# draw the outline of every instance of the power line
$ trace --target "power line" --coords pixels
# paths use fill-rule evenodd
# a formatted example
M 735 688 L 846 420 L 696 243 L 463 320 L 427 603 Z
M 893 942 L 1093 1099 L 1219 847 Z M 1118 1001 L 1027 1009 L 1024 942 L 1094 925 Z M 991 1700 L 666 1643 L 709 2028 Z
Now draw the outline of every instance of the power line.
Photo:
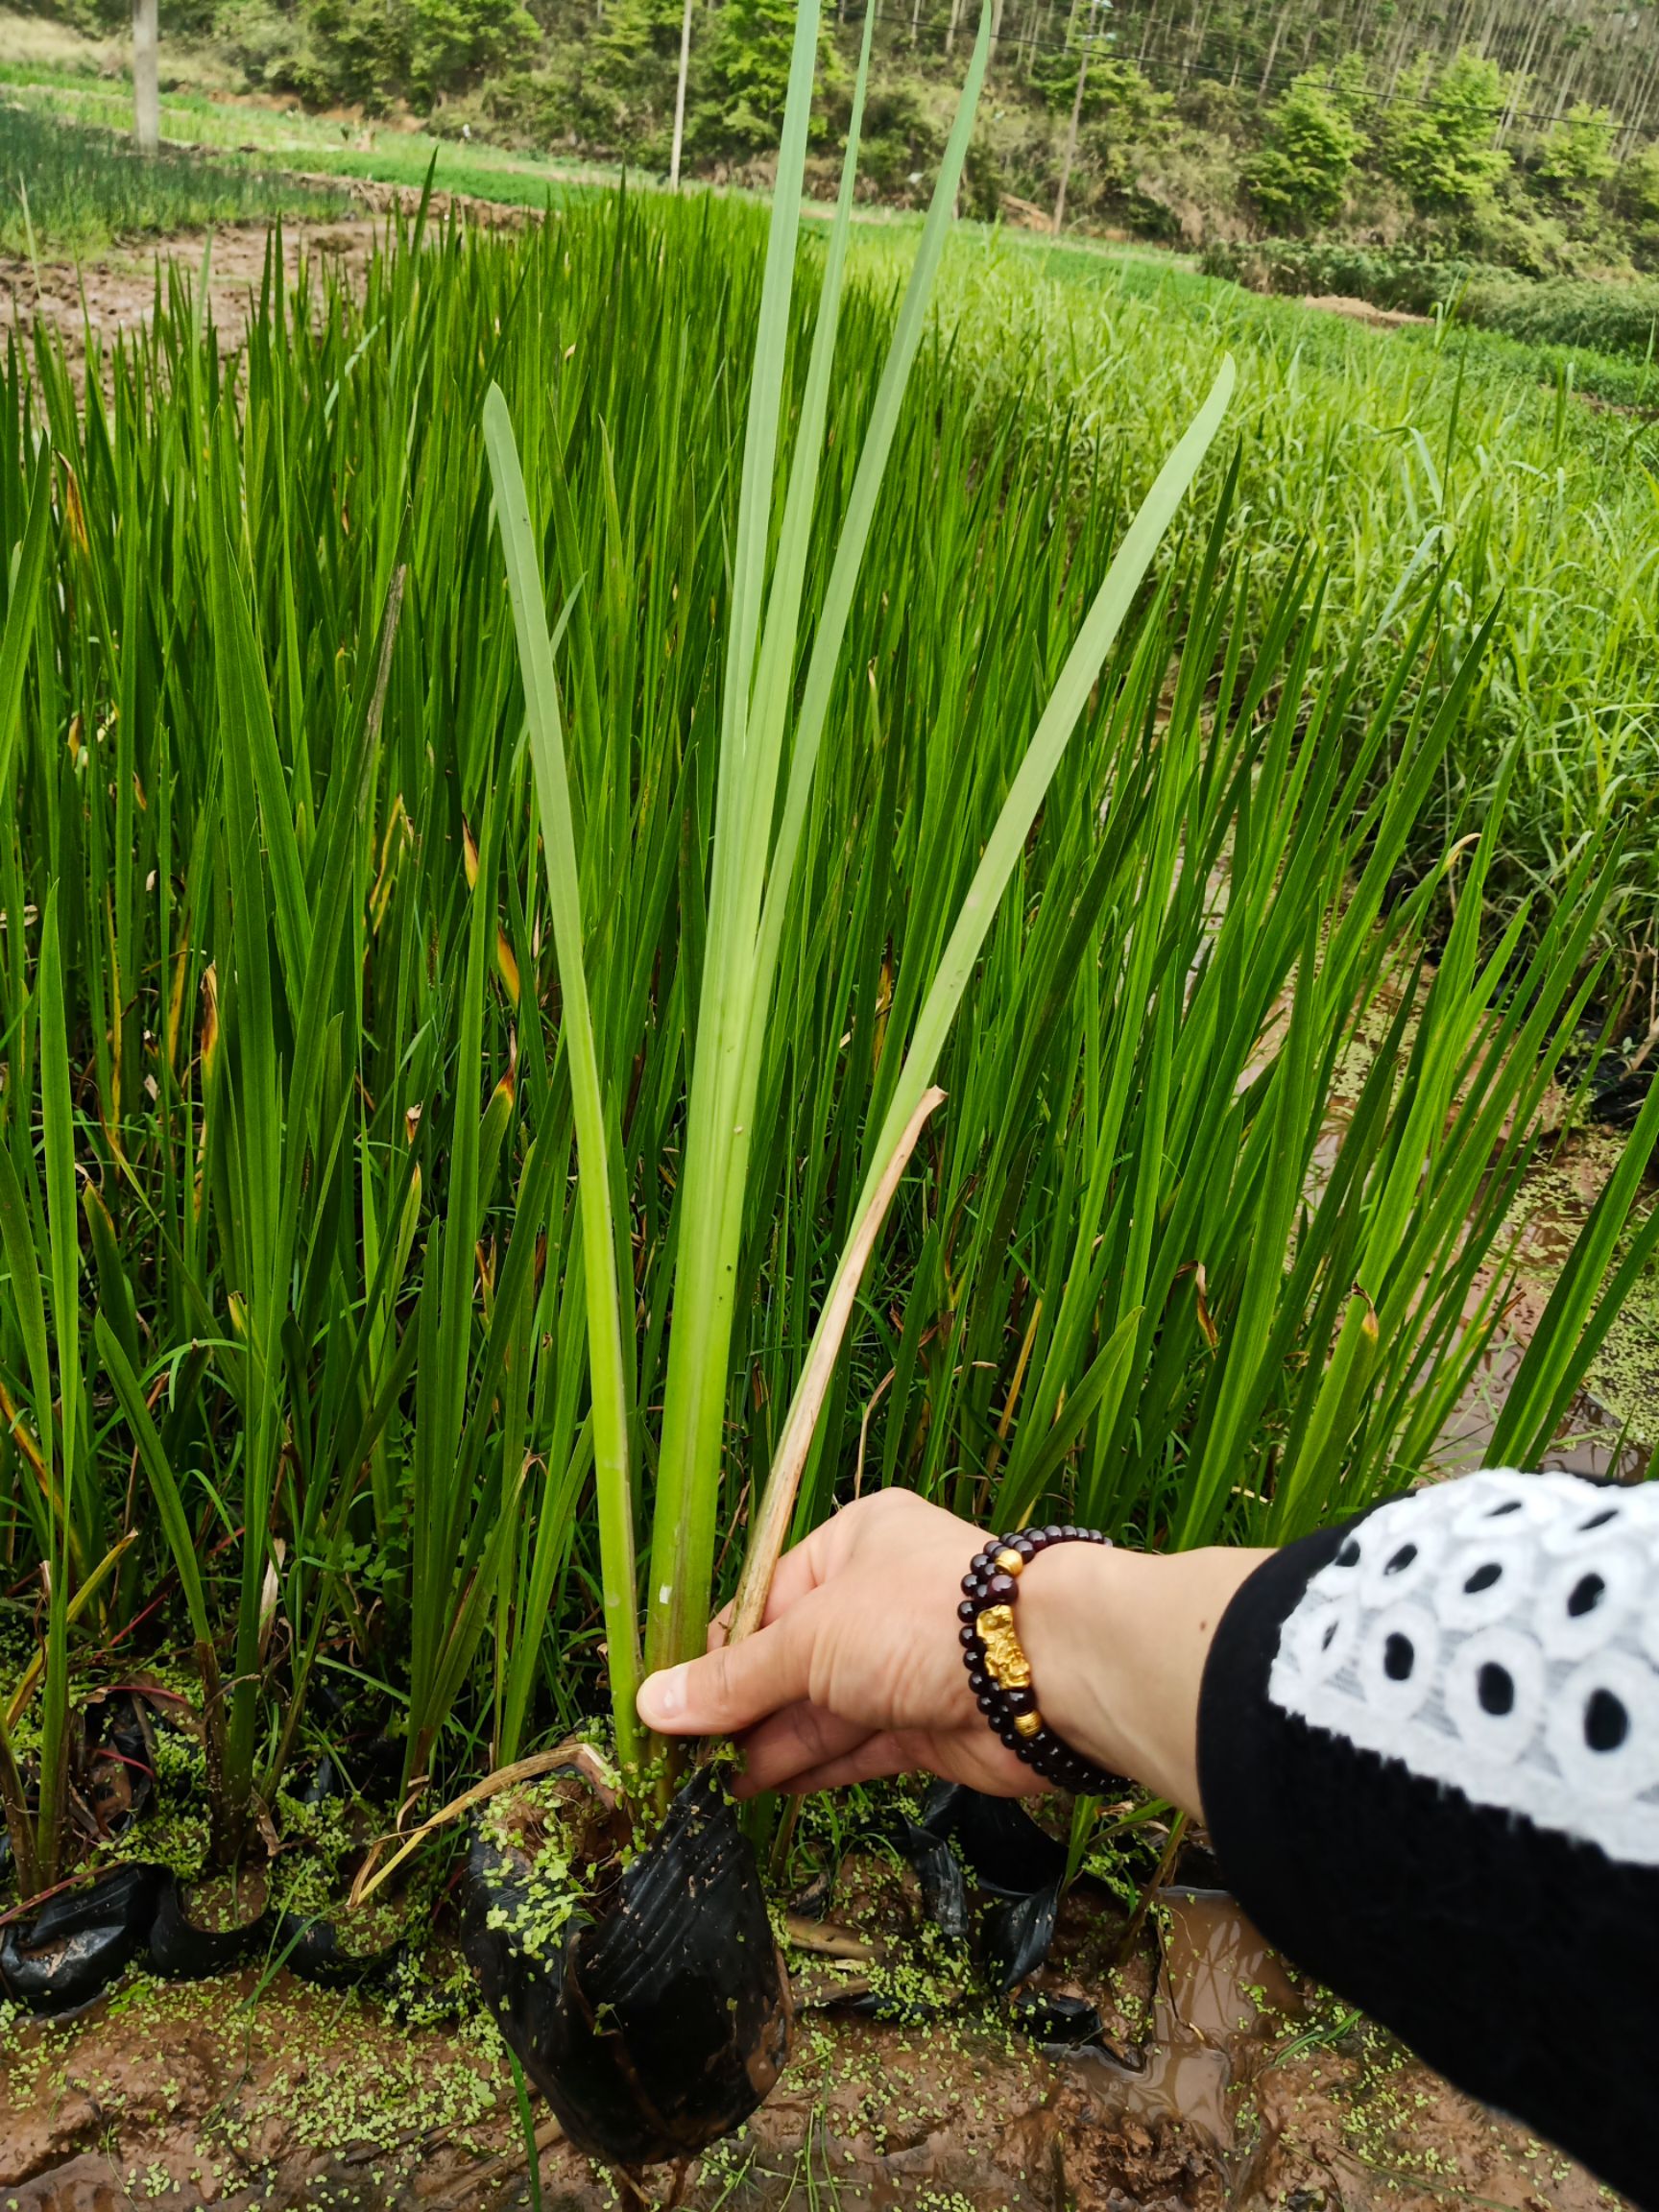
M 1150 74 L 1153 67 L 1183 82 L 1191 78 L 1237 86 L 1240 81 L 1237 60 L 1256 58 L 1241 41 L 1234 41 L 1234 68 L 1161 54 L 1141 59 L 1117 48 L 1112 58 L 1126 61 L 1157 90 L 1172 90 L 1168 83 L 1159 85 Z M 1077 54 L 1084 39 L 1096 46 L 1114 38 L 1116 34 L 1085 33 L 1082 39 L 1065 35 L 1043 41 L 1021 30 L 991 34 L 992 46 L 1030 55 Z M 1264 87 L 1258 79 L 1248 88 L 1254 98 L 1277 97 L 1300 77 L 1321 75 L 1321 64 L 1302 65 L 1292 58 L 1270 72 Z M 1433 99 L 1402 92 L 1397 85 L 1387 92 L 1368 90 L 1367 97 L 1386 112 L 1402 107 L 1431 113 Z M 1556 109 L 1504 108 L 1506 120 L 1551 126 L 1561 119 Z M 908 42 L 913 52 L 922 52 L 920 39 L 911 39 L 903 20 L 894 13 L 893 46 Z M 1608 108 L 1610 136 L 1620 136 L 1631 127 L 1628 119 Z M 841 20 L 844 28 L 861 27 L 866 11 L 849 8 Z M 1336 87 L 1334 65 L 1323 63 L 1323 82 L 1329 90 Z

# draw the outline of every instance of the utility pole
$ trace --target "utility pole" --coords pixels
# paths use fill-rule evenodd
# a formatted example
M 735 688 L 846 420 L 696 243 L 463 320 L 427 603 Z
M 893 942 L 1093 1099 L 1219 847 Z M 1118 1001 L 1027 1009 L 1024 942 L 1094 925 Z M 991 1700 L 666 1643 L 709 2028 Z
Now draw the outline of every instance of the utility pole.
M 155 156 L 159 151 L 158 43 L 158 0 L 132 0 L 135 142 L 140 155 Z
M 694 0 L 684 0 L 670 171 L 670 188 L 676 193 L 679 189 L 691 34 Z
M 1068 189 L 1078 143 L 1081 114 L 1094 33 L 1094 26 L 1097 13 L 1110 11 L 1110 0 L 1090 0 L 1089 19 L 1080 36 L 1081 51 L 1076 90 L 1068 132 L 1052 223 L 1053 233 L 1058 236 L 1063 228 Z

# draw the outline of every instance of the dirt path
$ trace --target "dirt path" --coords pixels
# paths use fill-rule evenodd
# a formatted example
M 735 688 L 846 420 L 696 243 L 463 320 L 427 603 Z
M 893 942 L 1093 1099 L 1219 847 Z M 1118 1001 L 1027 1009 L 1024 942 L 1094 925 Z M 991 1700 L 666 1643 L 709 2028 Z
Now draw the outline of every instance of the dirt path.
M 1304 295 L 1300 303 L 1304 306 L 1322 310 L 1374 326 L 1390 327 L 1424 325 L 1431 323 L 1432 317 L 1403 310 L 1388 309 L 1355 296 L 1337 295 Z

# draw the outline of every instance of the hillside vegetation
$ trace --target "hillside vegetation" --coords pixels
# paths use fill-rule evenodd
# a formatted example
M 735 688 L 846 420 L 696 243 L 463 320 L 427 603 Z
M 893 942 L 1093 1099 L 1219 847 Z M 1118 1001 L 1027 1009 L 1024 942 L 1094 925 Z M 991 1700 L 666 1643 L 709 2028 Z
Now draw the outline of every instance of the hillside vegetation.
M 1411 259 L 1462 257 L 1539 276 L 1659 270 L 1659 9 L 1604 13 L 1582 0 L 1463 0 L 1450 9 L 1354 0 L 1324 10 L 1301 0 L 1200 0 L 1190 9 L 1166 0 L 998 0 L 991 85 L 967 180 L 968 211 L 1047 220 L 1063 185 L 1070 223 L 1190 246 L 1254 237 L 1338 236 Z M 162 0 L 164 83 L 208 66 L 219 81 L 314 108 L 351 108 L 366 118 L 414 111 L 444 132 L 662 170 L 669 164 L 682 24 L 682 0 Z M 781 108 L 793 12 L 787 0 L 724 0 L 691 7 L 685 162 L 699 175 L 763 181 Z M 918 204 L 929 191 L 970 26 L 966 0 L 904 0 L 881 12 L 861 189 L 890 204 Z M 825 175 L 844 118 L 861 13 L 846 4 L 828 27 L 820 109 Z M 126 0 L 39 0 L 36 11 L 106 38 L 125 32 Z

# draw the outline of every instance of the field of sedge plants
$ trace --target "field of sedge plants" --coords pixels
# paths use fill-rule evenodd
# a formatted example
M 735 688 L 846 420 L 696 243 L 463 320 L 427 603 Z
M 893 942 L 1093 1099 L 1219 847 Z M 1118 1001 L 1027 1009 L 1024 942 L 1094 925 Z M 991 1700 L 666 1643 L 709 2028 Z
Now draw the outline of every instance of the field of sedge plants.
M 780 1549 L 854 1495 L 903 1484 L 993 1527 L 1072 1520 L 1157 1548 L 1287 1538 L 1420 1479 L 1506 1312 L 1526 1184 L 1568 1141 L 1611 1051 L 1650 1021 L 1653 654 L 1651 450 L 1639 419 L 1596 418 L 1455 336 L 1362 332 L 1209 287 L 1168 345 L 1169 278 L 1102 262 L 1061 298 L 1017 251 L 949 235 L 989 38 L 987 12 L 926 224 L 854 241 L 850 213 L 863 75 L 836 219 L 809 230 L 800 205 L 816 29 L 803 8 L 774 205 L 596 194 L 507 234 L 425 212 L 392 222 L 360 284 L 314 264 L 290 290 L 276 242 L 243 342 L 222 352 L 208 297 L 173 267 L 148 326 L 71 359 L 46 330 L 12 337 L 0 377 L 0 1968 L 11 2019 L 85 2002 L 128 1970 L 369 1982 L 454 1949 L 458 1866 L 519 1869 L 492 1933 L 554 1950 L 614 1863 L 653 1860 L 677 1915 L 757 1844 L 787 1872 L 793 1833 L 763 1804 L 741 1837 L 705 1765 L 643 1735 L 633 1713 L 639 1671 L 701 1651 L 715 1605 L 754 1619 Z M 1488 1455 L 1525 1466 L 1547 1451 L 1659 1239 L 1643 1184 L 1659 1116 L 1638 1101 L 1511 1380 Z M 743 2116 L 710 2061 L 714 2111 L 619 2123 L 599 2091 L 589 2139 L 623 2167 Z M 777 2022 L 745 1982 L 725 2032 L 764 2040 Z M 744 1903 L 700 1938 L 719 1979 Z M 558 1796 L 574 1759 L 609 1826 Z

